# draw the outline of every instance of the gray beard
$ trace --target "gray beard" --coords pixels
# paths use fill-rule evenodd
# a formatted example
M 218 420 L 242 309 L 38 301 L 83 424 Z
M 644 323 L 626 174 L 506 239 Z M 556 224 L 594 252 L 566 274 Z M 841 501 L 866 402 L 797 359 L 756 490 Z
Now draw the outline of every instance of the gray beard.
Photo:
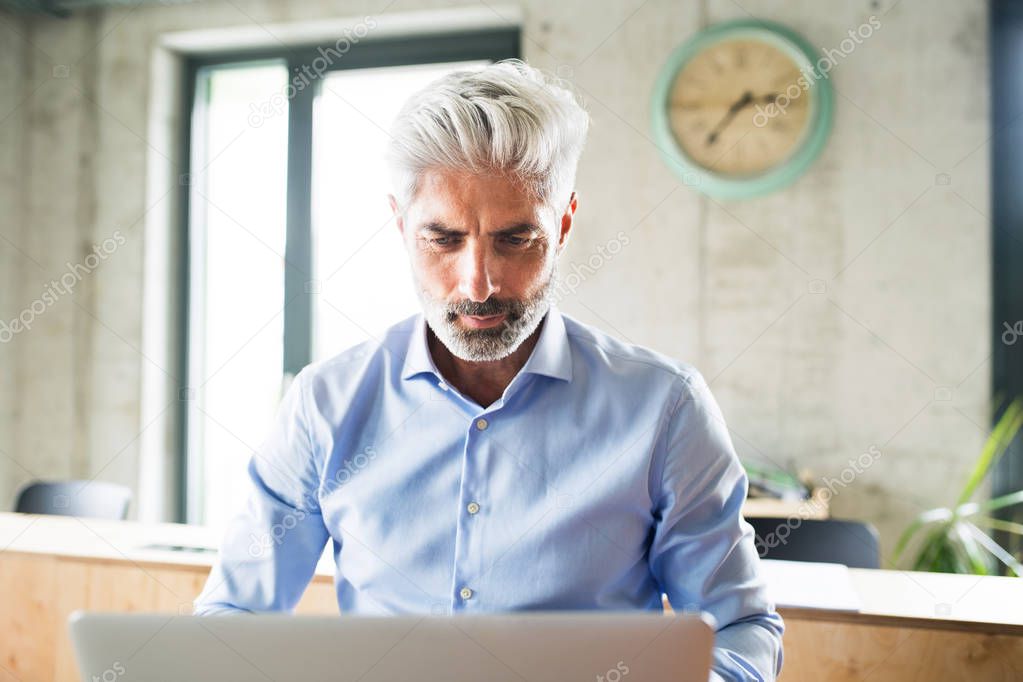
M 508 356 L 533 334 L 554 301 L 555 284 L 558 279 L 556 258 L 548 279 L 535 296 L 523 301 L 488 301 L 481 303 L 463 302 L 453 305 L 434 299 L 416 282 L 416 289 L 423 308 L 425 318 L 431 330 L 452 354 L 465 361 L 482 362 L 499 360 Z M 492 328 L 480 329 L 463 328 L 457 321 L 459 314 L 485 316 L 504 313 L 508 315 L 502 323 Z

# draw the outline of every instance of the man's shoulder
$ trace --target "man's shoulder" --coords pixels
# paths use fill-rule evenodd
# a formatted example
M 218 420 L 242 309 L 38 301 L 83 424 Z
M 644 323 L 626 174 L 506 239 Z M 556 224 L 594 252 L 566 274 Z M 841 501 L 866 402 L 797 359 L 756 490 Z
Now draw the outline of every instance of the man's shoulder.
M 694 365 L 643 345 L 620 339 L 600 329 L 563 314 L 566 333 L 573 351 L 578 353 L 588 369 L 605 374 L 609 377 L 621 377 L 626 380 L 634 380 L 677 383 L 691 385 L 704 382 L 703 376 Z

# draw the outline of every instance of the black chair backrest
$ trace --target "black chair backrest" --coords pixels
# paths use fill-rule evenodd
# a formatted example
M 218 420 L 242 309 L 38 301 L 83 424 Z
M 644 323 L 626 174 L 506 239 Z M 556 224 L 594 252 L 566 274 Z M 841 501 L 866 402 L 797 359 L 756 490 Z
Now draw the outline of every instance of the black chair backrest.
M 761 558 L 800 561 L 839 563 L 855 568 L 880 568 L 880 551 L 878 533 L 872 525 L 864 522 L 832 519 L 820 520 L 793 518 L 751 517 L 746 519 L 753 527 L 756 533 L 755 543 Z
M 60 515 L 121 520 L 126 519 L 132 496 L 131 489 L 121 485 L 100 481 L 73 480 L 49 482 L 41 481 L 29 483 L 21 490 L 16 499 L 15 511 L 23 513 Z

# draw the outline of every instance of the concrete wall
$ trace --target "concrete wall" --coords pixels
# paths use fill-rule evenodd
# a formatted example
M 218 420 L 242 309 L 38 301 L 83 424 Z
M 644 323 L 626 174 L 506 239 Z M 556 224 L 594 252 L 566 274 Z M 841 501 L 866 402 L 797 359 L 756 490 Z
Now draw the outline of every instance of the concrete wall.
M 833 484 L 835 512 L 869 519 L 881 528 L 887 548 L 910 517 L 927 506 L 950 502 L 984 438 L 989 387 L 988 109 L 985 4 L 980 0 L 894 0 L 845 2 L 744 0 L 609 2 L 599 11 L 583 0 L 553 3 L 524 1 L 526 59 L 574 81 L 593 116 L 592 134 L 579 172 L 579 220 L 564 266 L 581 263 L 624 229 L 632 242 L 562 302 L 563 309 L 616 335 L 692 362 L 706 374 L 728 418 L 740 455 L 812 470 L 817 477 L 848 478 L 849 461 L 876 446 L 881 458 L 847 485 Z M 48 282 L 118 229 L 129 239 L 69 295 L 39 316 L 33 330 L 0 347 L 0 446 L 11 458 L 0 460 L 0 501 L 9 500 L 16 485 L 29 476 L 93 476 L 137 485 L 140 431 L 148 421 L 138 407 L 145 359 L 141 357 L 143 232 L 146 190 L 149 73 L 153 50 L 163 32 L 373 14 L 380 2 L 212 1 L 195 4 L 78 13 L 70 21 L 0 15 L 0 159 L 2 215 L 0 306 L 6 321 L 39 296 Z M 821 48 L 837 48 L 848 32 L 876 15 L 882 26 L 831 71 L 837 98 L 835 130 L 817 165 L 791 188 L 755 201 L 723 203 L 704 198 L 671 174 L 657 154 L 648 126 L 649 96 L 659 69 L 673 49 L 703 25 L 748 14 L 787 23 Z M 390 11 L 460 6 L 442 1 L 408 0 Z
M 7 93 L 0 102 L 0 202 L 4 215 L 4 229 L 0 229 L 0 310 L 5 314 L 17 307 L 17 273 L 21 256 L 9 241 L 13 236 L 9 227 L 19 224 L 21 207 L 19 192 L 21 177 L 19 172 L 22 148 L 18 140 L 24 124 L 17 102 L 22 98 L 26 73 L 22 69 L 25 62 L 25 45 L 18 40 L 17 35 L 24 30 L 23 22 L 13 17 L 5 17 L 7 24 L 0 24 L 0 82 Z M 0 420 L 0 495 L 0 504 L 7 504 L 7 489 L 22 473 L 13 457 L 14 427 L 17 419 L 15 385 L 15 357 L 13 345 L 0 343 Z

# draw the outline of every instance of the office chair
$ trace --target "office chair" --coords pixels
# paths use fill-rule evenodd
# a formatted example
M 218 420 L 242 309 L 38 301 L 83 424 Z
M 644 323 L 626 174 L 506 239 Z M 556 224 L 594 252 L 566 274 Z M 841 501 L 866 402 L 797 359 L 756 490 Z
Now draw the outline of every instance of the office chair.
M 32 482 L 23 487 L 16 498 L 15 511 L 23 513 L 60 515 L 118 520 L 126 519 L 132 496 L 130 489 L 121 485 L 100 481 L 73 480 L 50 482 L 40 481 Z
M 865 522 L 831 519 L 819 520 L 794 518 L 752 517 L 746 519 L 754 528 L 756 535 L 755 543 L 761 558 L 800 561 L 839 563 L 855 568 L 880 568 L 880 552 L 878 534 L 873 526 Z

